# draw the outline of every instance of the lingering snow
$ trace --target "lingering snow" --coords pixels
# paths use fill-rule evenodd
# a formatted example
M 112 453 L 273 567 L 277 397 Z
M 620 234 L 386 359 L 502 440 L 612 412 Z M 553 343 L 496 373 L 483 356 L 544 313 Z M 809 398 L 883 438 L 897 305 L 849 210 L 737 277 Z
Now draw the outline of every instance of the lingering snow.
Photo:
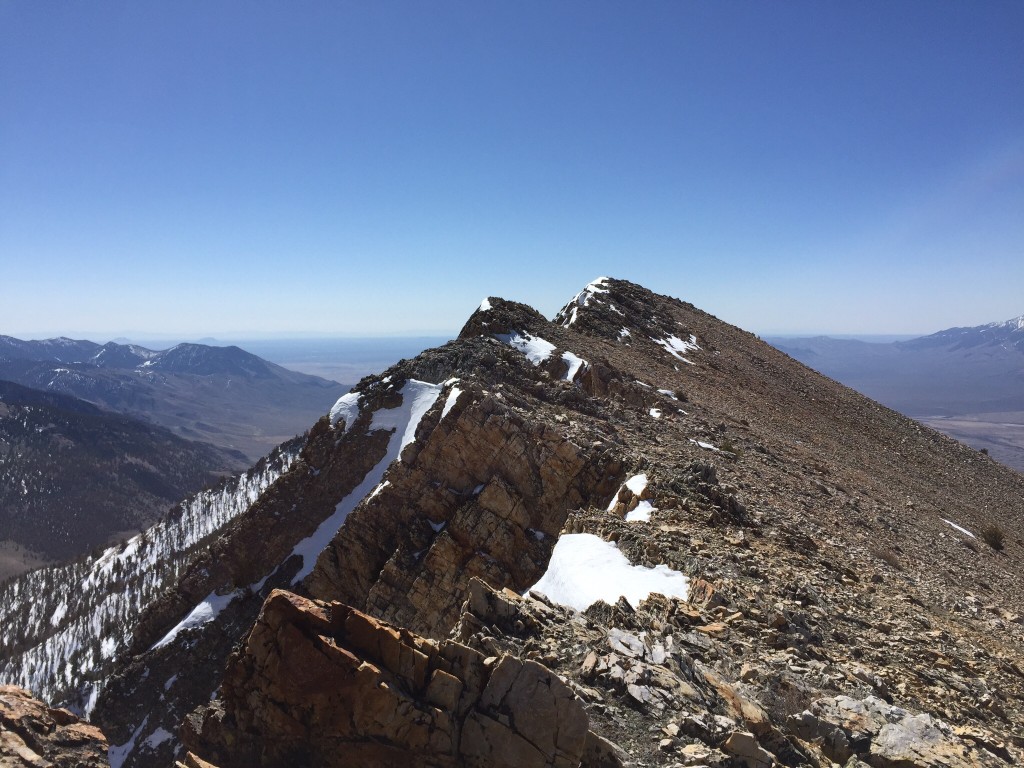
M 565 306 L 560 314 L 566 312 L 571 305 L 572 308 L 570 316 L 567 320 L 563 322 L 563 326 L 571 326 L 577 319 L 578 308 L 588 306 L 590 301 L 595 295 L 609 292 L 608 288 L 603 287 L 609 278 L 605 277 L 599 277 L 592 281 Z
M 150 748 L 154 749 L 164 742 L 172 739 L 173 735 L 162 727 L 158 727 L 154 732 L 147 737 L 147 738 L 142 744 Z
M 134 751 L 137 738 L 148 723 L 148 715 L 143 721 L 135 730 L 127 742 L 122 745 L 110 745 L 108 749 L 108 758 L 111 768 L 120 768 L 128 756 Z
M 635 496 L 639 497 L 647 486 L 648 480 L 646 473 L 642 473 L 634 476 L 627 479 L 612 498 L 607 508 L 608 513 L 612 511 L 617 503 L 622 492 L 623 488 L 628 488 Z
M 117 640 L 113 637 L 109 636 L 101 639 L 101 648 L 100 650 L 101 658 L 108 659 L 113 658 L 117 650 Z
M 479 306 L 478 311 L 488 311 L 492 309 L 492 305 L 490 303 L 488 298 L 484 298 Z
M 631 336 L 631 332 L 626 328 L 624 327 L 619 330 L 619 339 L 625 338 Z
M 941 518 L 942 520 L 955 529 L 973 538 L 978 538 L 972 532 L 965 528 L 945 518 Z
M 674 392 L 670 390 L 664 389 L 658 389 L 657 392 L 668 397 L 673 400 L 678 400 L 678 398 Z
M 445 527 L 447 521 L 442 521 L 438 523 L 435 523 L 428 518 L 427 521 L 431 528 L 435 533 L 441 532 Z
M 415 432 L 423 416 L 437 400 L 443 386 L 411 379 L 406 382 L 401 391 L 402 404 L 395 409 L 381 409 L 374 412 L 369 431 L 382 430 L 393 430 L 385 455 L 366 475 L 357 487 L 338 503 L 333 514 L 323 521 L 311 535 L 297 544 L 290 555 L 301 555 L 304 563 L 292 580 L 292 586 L 305 578 L 312 570 L 319 555 L 332 540 L 351 512 L 381 481 L 389 466 L 400 457 L 402 450 L 415 440 Z
M 685 575 L 662 564 L 654 567 L 633 566 L 614 544 L 591 534 L 564 534 L 557 540 L 546 572 L 537 583 L 530 588 L 544 594 L 555 602 L 583 611 L 599 600 L 613 605 L 622 596 L 634 607 L 653 593 L 686 599 L 689 591 L 689 580 Z
M 242 593 L 241 590 L 236 590 L 222 596 L 213 591 L 202 601 L 178 624 L 174 627 L 160 640 L 150 648 L 151 652 L 172 642 L 181 631 L 200 626 L 214 620 L 226 606 Z
M 377 496 L 381 492 L 389 485 L 390 485 L 390 481 L 384 480 L 376 486 L 367 498 L 371 499 Z
M 349 430 L 359 416 L 359 402 L 360 394 L 356 392 L 349 392 L 338 399 L 330 411 L 330 424 L 335 427 L 340 420 L 344 420 L 345 424 L 343 434 Z
M 701 441 L 691 438 L 690 442 L 695 444 L 702 448 L 718 452 L 720 449 L 713 444 Z
M 586 361 L 570 352 L 567 351 L 562 353 L 562 359 L 568 364 L 569 368 L 564 378 L 565 381 L 573 382 L 577 374 L 583 366 L 587 365 Z
M 628 479 L 624 484 L 635 496 L 639 497 L 645 490 L 649 482 L 646 473 L 641 473 Z
M 12 626 L 29 627 L 38 638 L 33 645 L 0 661 L 0 683 L 28 688 L 45 700 L 63 702 L 75 712 L 87 716 L 92 711 L 113 662 L 129 647 L 132 634 L 118 630 L 136 625 L 139 615 L 179 577 L 190 549 L 245 510 L 293 463 L 298 452 L 282 452 L 264 466 L 227 481 L 221 487 L 199 493 L 180 504 L 179 511 L 119 546 L 109 547 L 97 556 L 32 571 L 0 587 L 0 642 L 10 647 Z
M 641 501 L 635 509 L 628 512 L 625 517 L 625 521 L 630 522 L 649 522 L 652 512 L 657 510 L 650 501 Z
M 444 419 L 455 405 L 459 397 L 462 393 L 462 390 L 457 387 L 453 387 L 450 392 L 443 407 L 441 418 Z
M 662 413 L 660 409 L 655 408 L 651 408 L 649 412 L 650 416 L 656 419 L 661 418 Z
M 555 345 L 543 339 L 525 332 L 521 333 L 514 332 L 509 334 L 500 334 L 496 336 L 498 340 L 510 345 L 522 352 L 533 365 L 537 366 L 549 358 L 555 349 Z
M 684 341 L 675 336 L 671 336 L 664 339 L 652 339 L 656 343 L 662 346 L 671 354 L 679 360 L 690 365 L 695 365 L 692 361 L 683 356 L 687 353 L 700 350 L 695 335 L 691 334 L 688 342 Z

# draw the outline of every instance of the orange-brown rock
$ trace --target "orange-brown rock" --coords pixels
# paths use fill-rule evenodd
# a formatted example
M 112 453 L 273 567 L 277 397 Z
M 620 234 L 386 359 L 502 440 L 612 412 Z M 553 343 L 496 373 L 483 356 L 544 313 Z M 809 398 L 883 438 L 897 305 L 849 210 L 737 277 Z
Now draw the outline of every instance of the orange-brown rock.
M 18 768 L 22 766 L 53 766 L 57 768 L 91 768 L 108 765 L 106 740 L 100 729 L 81 721 L 66 709 L 55 709 L 32 697 L 27 690 L 11 686 L 1 686 L 0 691 L 0 765 L 4 768 Z
M 595 502 L 605 503 L 618 487 L 622 470 L 611 452 L 591 447 L 590 441 L 571 441 L 559 425 L 532 419 L 477 387 L 467 387 L 449 415 L 435 425 L 421 425 L 423 435 L 389 471 L 388 486 L 353 512 L 318 562 L 306 585 L 313 597 L 342 601 L 430 637 L 443 637 L 458 619 L 470 579 L 475 576 L 499 588 L 507 586 L 522 591 L 542 576 L 551 548 L 571 510 Z
M 385 767 L 397 766 L 579 767 L 587 742 L 587 717 L 579 701 L 554 673 L 538 663 L 510 656 L 490 657 L 455 642 L 428 640 L 339 603 L 322 603 L 279 590 L 272 592 L 243 649 L 231 658 L 218 700 L 187 719 L 183 738 L 194 757 L 222 767 L 295 765 Z

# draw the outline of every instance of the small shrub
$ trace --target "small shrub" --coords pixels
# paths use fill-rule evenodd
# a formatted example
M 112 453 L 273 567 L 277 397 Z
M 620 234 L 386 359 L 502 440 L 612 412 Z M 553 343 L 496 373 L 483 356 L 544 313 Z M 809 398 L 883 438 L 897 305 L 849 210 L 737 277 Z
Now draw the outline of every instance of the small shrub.
M 1004 532 L 1000 526 L 996 524 L 992 524 L 985 527 L 981 532 L 981 538 L 995 550 L 1000 551 L 1003 549 L 1005 536 Z
M 891 567 L 897 570 L 902 570 L 901 564 L 896 554 L 890 550 L 878 548 L 875 548 L 870 551 L 874 556 Z
M 988 456 L 990 451 L 986 448 L 980 448 L 980 453 L 986 456 Z

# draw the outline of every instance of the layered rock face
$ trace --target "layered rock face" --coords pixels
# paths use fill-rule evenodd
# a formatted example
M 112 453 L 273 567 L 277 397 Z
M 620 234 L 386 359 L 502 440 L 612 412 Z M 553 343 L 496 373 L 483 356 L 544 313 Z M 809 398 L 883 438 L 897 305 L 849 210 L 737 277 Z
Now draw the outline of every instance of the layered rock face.
M 306 586 L 313 596 L 342 600 L 430 637 L 444 636 L 460 615 L 469 578 L 478 577 L 499 588 L 508 586 L 522 591 L 542 575 L 552 546 L 572 509 L 609 499 L 621 479 L 621 464 L 602 443 L 581 445 L 565 439 L 563 430 L 522 413 L 485 392 L 481 386 L 468 385 L 455 397 L 449 414 L 388 474 L 388 486 L 354 512 L 322 555 Z
M 568 687 L 543 665 L 511 656 L 491 657 L 453 641 L 430 641 L 338 603 L 324 604 L 279 591 L 271 594 L 242 651 L 230 660 L 218 702 L 188 719 L 185 740 L 203 760 L 220 766 L 359 765 L 365 768 L 389 768 L 393 766 L 489 766 L 493 768 L 578 767 L 587 741 L 587 715 Z
M 53 766 L 57 768 L 98 768 L 108 765 L 106 739 L 98 728 L 83 722 L 66 710 L 52 708 L 34 698 L 26 690 L 10 686 L 1 686 L 0 691 L 0 767 L 11 768 Z

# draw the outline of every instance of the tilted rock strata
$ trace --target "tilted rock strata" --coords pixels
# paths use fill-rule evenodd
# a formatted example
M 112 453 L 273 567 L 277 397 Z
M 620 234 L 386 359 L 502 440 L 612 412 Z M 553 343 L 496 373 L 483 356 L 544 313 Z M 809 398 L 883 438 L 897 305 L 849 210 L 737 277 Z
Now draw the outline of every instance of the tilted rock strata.
M 103 734 L 98 728 L 81 721 L 67 710 L 51 708 L 33 697 L 23 689 L 11 686 L 0 686 L 0 767 L 9 768 L 54 766 L 54 768 L 98 768 L 109 765 L 107 758 L 107 743 Z
M 455 405 L 388 473 L 388 485 L 353 513 L 320 558 L 306 585 L 313 597 L 341 600 L 430 637 L 443 637 L 458 618 L 470 577 L 479 577 L 496 586 L 524 590 L 544 572 L 552 544 L 564 526 L 569 511 L 592 501 L 605 502 L 621 481 L 621 464 L 605 446 L 566 439 L 565 431 L 526 414 L 475 386 L 465 386 Z
M 506 768 L 576 768 L 588 743 L 587 718 L 580 703 L 558 677 L 538 663 L 510 656 L 492 657 L 452 641 L 430 641 L 344 605 L 312 601 L 284 591 L 275 591 L 268 599 L 243 649 L 232 657 L 217 701 L 187 719 L 184 740 L 195 756 L 221 767 L 307 765 L 328 767 L 358 765 L 364 768 L 391 768 L 396 765 Z

